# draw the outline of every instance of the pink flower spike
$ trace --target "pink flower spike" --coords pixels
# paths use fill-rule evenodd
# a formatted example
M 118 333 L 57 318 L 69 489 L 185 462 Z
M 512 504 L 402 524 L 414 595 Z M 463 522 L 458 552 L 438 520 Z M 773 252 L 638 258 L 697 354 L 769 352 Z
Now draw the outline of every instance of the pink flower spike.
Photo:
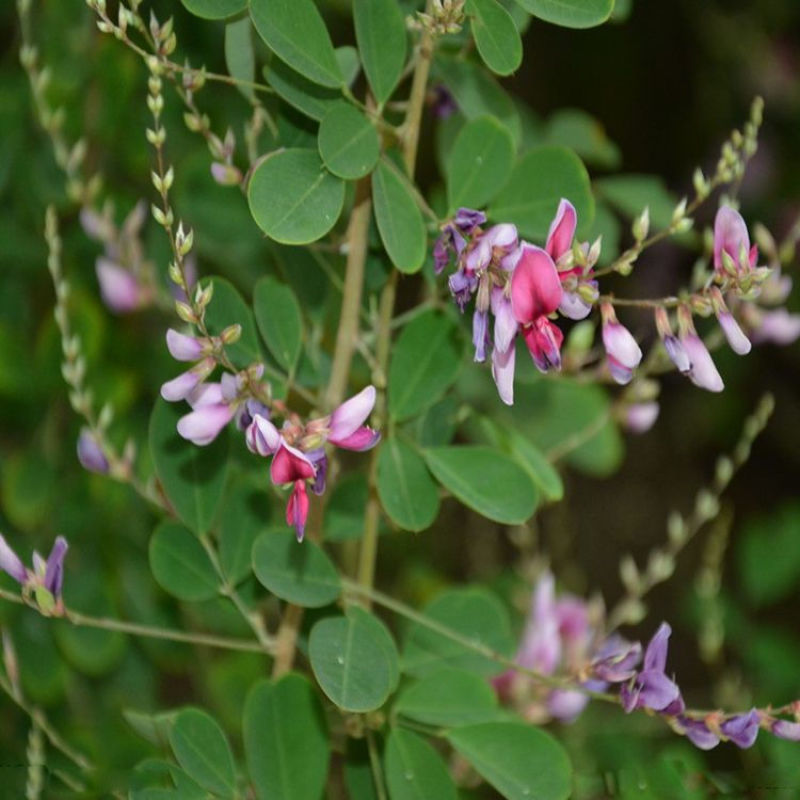
M 245 437 L 247 447 L 252 452 L 258 455 L 265 457 L 276 453 L 282 442 L 282 436 L 275 426 L 268 420 L 260 414 L 256 414 L 246 430 Z
M 140 287 L 134 275 L 119 265 L 104 257 L 99 257 L 96 262 L 96 272 L 103 301 L 108 308 L 115 313 L 120 314 L 130 313 L 140 307 L 142 296 Z
M 380 440 L 381 436 L 380 432 L 374 430 L 366 426 L 358 429 L 346 438 L 333 442 L 337 447 L 348 450 L 355 451 L 365 451 L 370 449 L 376 445 Z
M 309 500 L 306 489 L 305 481 L 301 480 L 297 480 L 288 501 L 286 511 L 286 520 L 287 524 L 294 527 L 296 531 L 297 540 L 302 541 L 304 536 L 304 532 L 309 510 Z
M 205 340 L 200 339 L 180 333 L 172 329 L 168 329 L 166 336 L 166 341 L 168 349 L 173 358 L 179 361 L 197 361 L 205 354 L 206 346 Z
M 513 404 L 513 388 L 515 365 L 515 348 L 513 339 L 508 348 L 505 352 L 499 350 L 497 346 L 493 349 L 492 356 L 492 375 L 497 387 L 498 393 L 502 401 L 509 406 Z
M 212 442 L 233 417 L 234 411 L 229 404 L 210 404 L 201 406 L 183 417 L 178 421 L 177 428 L 179 435 L 199 446 L 205 446 Z
M 545 246 L 547 252 L 555 262 L 565 253 L 571 249 L 577 223 L 577 215 L 574 207 L 568 200 L 561 198 L 556 215 L 550 226 Z
M 719 208 L 715 220 L 713 254 L 715 269 L 719 271 L 724 268 L 722 255 L 725 251 L 733 260 L 737 267 L 741 270 L 740 255 L 742 248 L 747 253 L 752 265 L 757 258 L 757 251 L 754 258 L 751 249 L 749 236 L 746 225 L 740 213 L 728 205 L 724 205 Z
M 714 392 L 721 392 L 724 388 L 724 383 L 716 367 L 706 346 L 696 333 L 690 332 L 682 336 L 681 342 L 688 356 L 692 366 L 687 374 L 691 381 L 699 387 Z
M 551 257 L 542 249 L 526 243 L 513 274 L 511 282 L 511 300 L 514 317 L 521 324 L 531 324 L 539 318 L 553 313 L 561 303 L 562 289 L 558 273 Z
M 273 459 L 270 470 L 272 482 L 277 485 L 282 485 L 313 478 L 315 474 L 315 467 L 305 454 L 282 441 Z
M 370 385 L 353 397 L 347 400 L 334 410 L 330 418 L 329 428 L 330 432 L 328 438 L 333 444 L 337 444 L 339 440 L 345 439 L 361 427 L 373 409 L 376 398 L 376 391 L 374 386 Z
M 22 562 L 14 552 L 8 545 L 2 535 L 0 535 L 0 569 L 4 571 L 20 584 L 25 584 L 28 576 L 27 571 Z

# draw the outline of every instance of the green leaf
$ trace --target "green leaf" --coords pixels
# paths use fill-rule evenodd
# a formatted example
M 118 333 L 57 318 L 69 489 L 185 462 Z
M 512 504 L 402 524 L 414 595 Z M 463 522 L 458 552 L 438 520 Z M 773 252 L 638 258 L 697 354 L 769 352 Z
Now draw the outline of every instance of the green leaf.
M 319 130 L 318 139 L 319 152 L 326 167 L 334 174 L 345 179 L 352 180 L 360 178 L 370 173 L 377 162 L 380 152 L 380 141 L 376 129 L 363 113 L 350 104 L 342 102 L 333 106 L 322 119 Z
M 262 585 L 281 599 L 306 607 L 321 607 L 333 602 L 339 595 L 341 590 L 340 579 L 335 567 L 325 552 L 313 541 L 298 542 L 294 534 L 286 531 L 263 532 L 253 546 L 253 567 L 257 578 Z
M 481 431 L 486 434 L 489 443 L 502 449 L 523 467 L 538 488 L 549 501 L 557 502 L 563 498 L 564 489 L 563 482 L 558 472 L 548 460 L 539 448 L 512 426 L 482 417 L 480 421 Z
M 167 402 L 160 398 L 156 402 L 150 420 L 149 443 L 156 474 L 168 499 L 182 521 L 197 534 L 203 534 L 210 530 L 224 490 L 228 465 L 228 438 L 226 429 L 210 445 L 199 447 L 179 436 L 176 427 L 179 418 L 191 410 L 183 404 Z
M 571 149 L 586 162 L 605 169 L 618 169 L 621 162 L 621 154 L 618 147 L 608 137 L 602 125 L 593 117 L 583 110 L 567 108 L 556 111 L 548 119 L 545 136 L 548 143 L 560 145 Z
M 742 533 L 737 553 L 739 569 L 745 592 L 756 607 L 763 607 L 784 598 L 797 590 L 800 573 L 800 504 L 793 503 L 781 508 L 769 516 L 748 520 Z
M 187 774 L 205 789 L 226 798 L 234 797 L 236 789 L 235 767 L 232 754 L 226 737 L 219 725 L 210 715 L 200 709 L 188 708 L 178 713 L 169 735 L 170 745 L 177 761 Z
M 614 0 L 517 0 L 520 6 L 533 15 L 548 22 L 565 27 L 582 29 L 600 25 L 608 19 L 614 7 Z
M 570 150 L 557 146 L 543 146 L 530 151 L 517 162 L 508 181 L 495 198 L 489 210 L 489 216 L 494 220 L 516 224 L 522 236 L 544 240 L 558 207 L 561 198 L 566 198 L 576 207 L 579 230 L 589 229 L 594 216 L 594 201 L 591 191 L 588 173 L 579 158 Z
M 326 541 L 342 541 L 362 538 L 363 533 L 364 511 L 369 495 L 369 490 L 366 477 L 363 472 L 355 472 L 343 476 L 337 483 L 326 505 L 323 525 Z
M 210 333 L 217 336 L 226 328 L 235 323 L 240 324 L 242 329 L 240 338 L 237 342 L 226 347 L 226 352 L 236 367 L 243 368 L 263 358 L 261 351 L 254 317 L 251 309 L 234 286 L 226 279 L 214 276 L 210 280 L 213 285 L 213 298 L 206 311 L 205 321 Z
M 239 13 L 247 7 L 247 0 L 180 0 L 187 10 L 194 15 L 201 18 L 213 20 L 217 20 L 224 19 Z
M 216 596 L 219 588 L 218 577 L 202 545 L 195 535 L 179 522 L 165 520 L 154 531 L 149 544 L 149 559 L 151 569 L 156 580 L 165 591 L 181 600 L 192 602 L 208 600 Z
M 358 52 L 356 48 L 349 45 L 344 45 L 336 48 L 335 52 L 344 80 L 345 85 L 349 87 L 354 83 L 361 69 L 361 64 Z
M 344 203 L 344 183 L 324 169 L 318 153 L 310 149 L 291 148 L 268 155 L 256 169 L 249 182 L 248 197 L 251 213 L 261 229 L 274 240 L 287 244 L 305 244 L 321 238 L 336 224 Z
M 389 369 L 388 402 L 390 414 L 397 420 L 408 419 L 437 401 L 455 380 L 461 368 L 463 349 L 458 328 L 449 318 L 436 311 L 428 311 L 420 315 L 405 327 L 392 348 L 392 357 Z
M 538 504 L 538 492 L 525 471 L 513 460 L 502 452 L 486 446 L 447 446 L 427 449 L 423 453 L 428 465 L 434 475 L 458 500 L 489 519 L 506 524 L 522 524 L 532 516 Z
M 376 617 L 357 607 L 350 607 L 345 616 L 331 617 L 318 621 L 311 630 L 309 641 L 309 655 L 313 672 L 322 690 L 334 704 L 345 711 L 366 712 L 382 706 L 395 686 L 399 668 L 397 653 L 393 641 L 383 625 Z M 387 640 L 393 645 L 390 649 L 387 645 Z
M 252 551 L 254 542 L 258 534 L 270 524 L 270 505 L 265 479 L 261 482 L 256 482 L 248 476 L 242 475 L 235 478 L 227 490 L 220 515 L 219 528 L 219 558 L 222 571 L 231 583 L 235 584 L 243 580 L 252 571 Z
M 565 800 L 571 794 L 571 767 L 566 752 L 554 738 L 539 728 L 520 722 L 491 722 L 452 730 L 445 735 L 457 751 L 507 800 Z
M 422 216 L 413 193 L 406 179 L 402 177 L 397 168 L 386 160 L 381 160 L 372 174 L 372 188 L 375 217 L 382 242 L 393 264 L 402 272 L 411 273 L 418 271 L 425 260 L 427 241 L 426 231 Z
M 480 588 L 466 588 L 443 592 L 426 606 L 423 613 L 425 617 L 457 634 L 464 639 L 508 657 L 512 654 L 515 644 L 507 611 L 495 596 Z M 505 669 L 503 665 L 450 638 L 435 630 L 417 623 L 409 629 L 403 650 L 403 670 L 418 677 L 423 677 L 447 668 L 463 669 L 487 677 L 498 674 Z
M 520 66 L 522 59 L 522 42 L 518 31 L 511 16 L 496 0 L 467 0 L 466 11 L 471 20 L 471 29 L 479 54 L 484 62 L 494 73 L 505 76 L 511 74 Z
M 427 675 L 403 691 L 393 706 L 393 712 L 421 723 L 438 727 L 460 726 L 495 720 L 501 714 L 495 691 L 487 680 L 481 675 L 458 669 L 441 669 Z
M 405 64 L 407 44 L 407 37 L 404 16 L 399 4 L 393 0 L 353 0 L 353 13 L 357 45 L 368 81 L 377 102 L 380 106 L 390 97 L 401 76 Z
M 253 686 L 248 695 L 243 714 L 243 737 L 248 770 L 259 800 L 317 800 L 322 796 L 326 782 L 330 752 L 323 709 L 311 684 L 303 675 L 289 673 L 273 684 L 264 680 Z
M 609 176 L 596 181 L 596 189 L 601 197 L 623 214 L 632 219 L 641 214 L 646 206 L 649 210 L 652 228 L 664 228 L 670 226 L 673 211 L 678 201 L 669 191 L 660 177 L 648 175 L 629 174 Z
M 300 307 L 291 288 L 271 276 L 265 276 L 257 281 L 254 290 L 254 309 L 257 325 L 265 343 L 277 362 L 291 374 L 295 369 L 302 350 L 303 324 Z
M 280 98 L 310 118 L 318 121 L 322 119 L 330 108 L 341 101 L 342 94 L 339 90 L 323 87 L 308 80 L 279 60 L 274 60 L 271 64 L 265 67 L 263 71 L 266 80 Z
M 443 82 L 456 99 L 459 109 L 467 119 L 474 119 L 488 114 L 495 116 L 510 132 L 516 144 L 520 142 L 522 131 L 520 117 L 512 99 L 490 74 L 479 65 L 469 61 L 441 55 L 437 55 L 435 62 L 435 73 Z
M 407 730 L 395 728 L 391 730 L 387 740 L 384 759 L 386 780 L 390 800 L 457 800 L 458 794 L 454 783 L 447 768 L 438 752 L 420 736 Z
M 257 32 L 275 54 L 307 79 L 324 86 L 337 87 L 342 85 L 343 79 L 330 37 L 324 22 L 313 0 L 250 0 L 250 13 Z
M 412 531 L 421 531 L 430 526 L 436 518 L 440 505 L 437 487 L 430 475 L 423 459 L 412 447 L 391 436 L 382 444 L 378 455 L 377 478 L 380 501 L 388 516 L 401 528 Z
M 254 82 L 255 76 L 255 57 L 251 32 L 252 26 L 250 19 L 245 16 L 226 25 L 224 50 L 226 66 L 230 75 L 239 81 Z M 237 85 L 237 89 L 247 98 L 253 99 L 255 94 L 252 86 Z
M 514 156 L 514 144 L 511 135 L 505 127 L 493 117 L 484 116 L 469 122 L 460 130 L 451 149 L 447 165 L 447 188 L 449 208 L 452 213 L 459 207 L 482 208 L 491 200 L 506 182 L 511 172 Z

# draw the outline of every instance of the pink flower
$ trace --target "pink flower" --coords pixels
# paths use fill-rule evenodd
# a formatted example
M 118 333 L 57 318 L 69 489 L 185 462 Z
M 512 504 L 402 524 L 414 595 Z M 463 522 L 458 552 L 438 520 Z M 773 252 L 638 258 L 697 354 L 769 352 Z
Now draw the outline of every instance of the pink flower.
M 207 357 L 190 369 L 162 385 L 161 390 L 161 395 L 166 401 L 174 402 L 187 399 L 192 392 L 204 381 L 217 365 L 213 357 Z
M 309 510 L 309 501 L 306 489 L 306 484 L 304 480 L 296 480 L 286 508 L 286 521 L 289 526 L 293 526 L 296 531 L 298 541 L 302 541 L 303 538 Z
M 602 336 L 607 356 L 607 362 L 611 375 L 616 382 L 623 385 L 629 383 L 632 378 L 633 371 L 640 363 L 642 356 L 642 351 L 632 335 L 617 319 L 613 307 L 607 303 L 601 305 L 601 311 L 603 319 Z
M 167 347 L 172 357 L 179 361 L 197 361 L 209 352 L 209 344 L 208 340 L 182 334 L 172 329 L 168 329 L 166 336 Z
M 625 416 L 623 422 L 627 430 L 633 433 L 640 434 L 644 433 L 651 429 L 658 417 L 660 409 L 658 402 L 643 402 L 641 403 L 631 403 L 625 410 Z
M 2 535 L 0 535 L 0 569 L 4 571 L 20 584 L 25 584 L 28 578 L 28 574 L 27 570 L 22 562 L 16 554 L 8 545 Z
M 695 330 L 691 313 L 684 305 L 678 308 L 678 315 L 680 334 L 680 342 L 689 359 L 691 366 L 687 374 L 691 381 L 699 387 L 714 392 L 721 392 L 724 388 L 724 384 L 707 348 Z
M 231 420 L 234 414 L 234 409 L 229 403 L 207 403 L 195 405 L 194 410 L 180 419 L 177 424 L 178 433 L 184 438 L 199 446 L 204 446 L 211 443 Z
M 535 364 L 543 373 L 552 368 L 559 369 L 561 365 L 560 351 L 563 335 L 558 327 L 548 319 L 548 315 L 555 312 L 562 298 L 562 289 L 558 273 L 551 257 L 545 250 L 525 243 L 511 280 L 511 301 L 514 318 L 522 328 L 522 333 Z
M 800 337 L 800 314 L 789 313 L 785 308 L 769 311 L 753 310 L 752 340 L 757 344 L 772 343 L 782 346 L 791 344 Z
M 77 444 L 77 453 L 79 461 L 86 470 L 103 474 L 109 473 L 109 463 L 95 435 L 89 429 L 83 428 L 80 433 Z
M 713 252 L 714 266 L 719 273 L 727 272 L 724 253 L 732 260 L 733 266 L 737 274 L 755 266 L 758 256 L 757 245 L 750 246 L 750 240 L 746 225 L 740 213 L 728 205 L 724 205 L 719 208 L 715 219 Z
M 563 197 L 560 201 L 556 216 L 550 226 L 545 246 L 546 252 L 550 255 L 554 262 L 558 262 L 560 258 L 571 250 L 577 224 L 577 214 L 573 205 Z
M 107 258 L 99 257 L 96 262 L 96 272 L 103 301 L 110 310 L 118 314 L 129 313 L 139 308 L 143 301 L 143 292 L 136 278 L 131 272 Z
M 374 386 L 370 385 L 353 397 L 344 402 L 329 417 L 327 441 L 336 446 L 347 450 L 362 451 L 370 449 L 376 445 L 380 438 L 380 433 L 368 427 L 363 424 L 373 409 L 376 398 L 376 391 Z
M 751 342 L 744 333 L 738 323 L 729 310 L 719 289 L 715 286 L 711 291 L 711 296 L 712 304 L 721 328 L 732 350 L 740 355 L 744 355 L 750 352 L 751 348 Z

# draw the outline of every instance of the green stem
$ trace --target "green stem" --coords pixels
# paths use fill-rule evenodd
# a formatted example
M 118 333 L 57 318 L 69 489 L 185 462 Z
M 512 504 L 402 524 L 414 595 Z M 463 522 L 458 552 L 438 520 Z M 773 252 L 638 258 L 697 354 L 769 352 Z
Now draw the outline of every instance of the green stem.
M 383 772 L 373 731 L 367 729 L 365 733 L 366 737 L 371 768 L 373 777 L 373 781 L 378 800 L 388 800 L 384 781 Z

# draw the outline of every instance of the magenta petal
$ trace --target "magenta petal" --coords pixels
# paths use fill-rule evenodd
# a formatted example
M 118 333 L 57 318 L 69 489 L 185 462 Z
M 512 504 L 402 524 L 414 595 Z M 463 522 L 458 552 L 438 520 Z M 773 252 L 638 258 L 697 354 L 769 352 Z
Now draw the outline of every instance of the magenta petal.
M 8 545 L 2 535 L 0 535 L 0 568 L 22 585 L 26 583 L 27 577 L 27 571 L 23 563 Z
M 513 273 L 511 284 L 511 299 L 514 316 L 519 323 L 528 324 L 555 311 L 559 306 L 562 295 L 562 288 L 558 273 L 551 257 L 541 248 L 526 244 L 519 261 Z
M 281 485 L 297 481 L 313 478 L 315 474 L 314 466 L 304 453 L 282 442 L 273 459 L 270 470 L 271 478 L 274 484 Z
M 714 265 L 716 269 L 723 269 L 722 252 L 726 252 L 738 266 L 742 247 L 749 255 L 750 249 L 750 241 L 746 225 L 740 213 L 731 207 L 725 205 L 720 207 L 715 218 L 714 231 Z
M 329 426 L 330 432 L 329 438 L 333 441 L 335 439 L 344 439 L 361 427 L 373 409 L 376 398 L 376 391 L 374 386 L 370 385 L 353 397 L 347 400 L 331 413 Z
M 523 336 L 532 358 L 537 368 L 545 373 L 551 369 L 559 370 L 561 366 L 560 348 L 563 341 L 563 334 L 557 326 L 545 317 L 541 317 L 536 323 L 524 329 Z
M 340 448 L 355 451 L 362 451 L 369 450 L 377 444 L 381 437 L 381 433 L 365 426 L 360 428 L 348 436 L 342 439 L 334 439 L 329 437 L 330 442 Z
M 173 358 L 179 361 L 195 361 L 200 359 L 204 353 L 204 348 L 203 343 L 200 339 L 180 333 L 172 329 L 168 329 L 166 336 L 166 341 L 168 349 Z
M 295 528 L 298 541 L 303 541 L 305 527 L 307 520 L 309 508 L 309 501 L 304 480 L 297 480 L 295 484 L 287 504 L 286 513 L 286 518 L 287 524 Z
M 507 349 L 504 353 L 495 347 L 492 353 L 492 375 L 497 387 L 498 393 L 502 401 L 508 405 L 513 405 L 513 389 L 515 366 L 515 348 L 513 340 Z
M 574 207 L 568 200 L 561 198 L 556 216 L 550 226 L 545 246 L 546 251 L 555 261 L 571 248 L 577 224 L 577 215 Z
M 178 421 L 177 428 L 178 432 L 181 436 L 197 445 L 202 446 L 211 443 L 232 418 L 234 412 L 229 404 L 211 404 L 202 406 L 184 416 Z

